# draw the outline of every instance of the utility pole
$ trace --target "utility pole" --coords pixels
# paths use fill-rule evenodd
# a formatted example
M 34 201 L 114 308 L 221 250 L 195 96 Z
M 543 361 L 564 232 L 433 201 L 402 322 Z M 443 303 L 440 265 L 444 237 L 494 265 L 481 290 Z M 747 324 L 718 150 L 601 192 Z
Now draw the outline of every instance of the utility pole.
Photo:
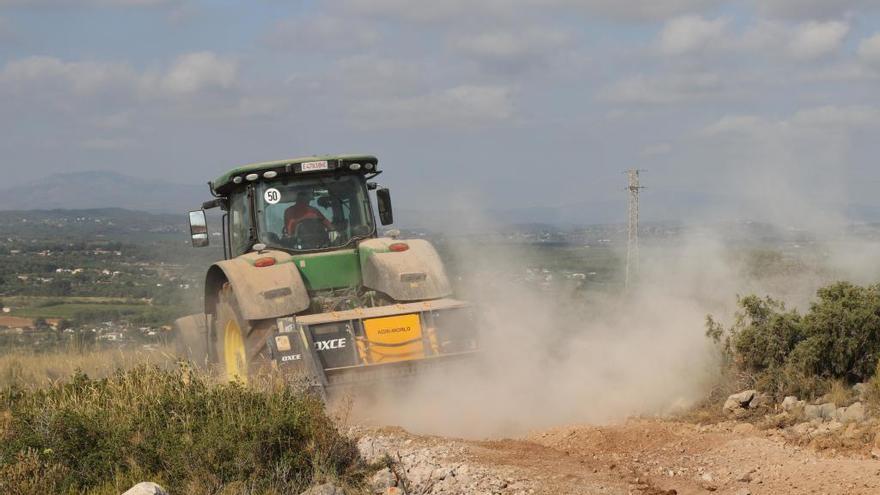
M 639 227 L 639 192 L 644 187 L 640 185 L 639 178 L 640 169 L 630 169 L 626 171 L 628 178 L 628 185 L 627 189 L 629 193 L 628 214 L 627 251 L 626 257 L 625 280 L 625 288 L 629 288 L 631 281 L 638 277 L 639 269 L 639 241 L 638 237 Z

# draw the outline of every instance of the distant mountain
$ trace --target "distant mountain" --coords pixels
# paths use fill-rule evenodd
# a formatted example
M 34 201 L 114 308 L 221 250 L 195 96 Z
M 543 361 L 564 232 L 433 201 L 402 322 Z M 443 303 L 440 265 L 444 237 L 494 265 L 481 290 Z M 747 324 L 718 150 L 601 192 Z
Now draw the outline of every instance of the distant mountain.
M 42 179 L 0 189 L 0 210 L 38 210 L 71 209 L 120 208 L 158 213 L 180 213 L 199 207 L 203 201 L 210 199 L 210 195 L 206 186 L 177 184 L 159 180 L 137 178 L 113 172 L 97 171 L 90 171 L 51 175 Z
M 92 171 L 50 175 L 43 179 L 0 188 L 0 211 L 19 210 L 89 209 L 118 208 L 156 213 L 171 213 L 179 215 L 199 206 L 210 197 L 207 185 L 178 184 L 161 180 L 137 178 L 113 172 Z M 397 203 L 394 208 L 397 225 L 406 228 L 428 228 L 432 230 L 462 231 L 483 230 L 488 227 L 536 223 L 563 226 L 625 223 L 627 216 L 627 197 L 622 190 L 617 198 L 587 198 L 561 205 L 547 206 L 492 208 L 477 211 L 452 205 L 445 210 L 425 210 L 411 204 Z M 744 198 L 690 191 L 668 191 L 649 189 L 642 195 L 641 216 L 643 221 L 675 221 L 764 220 Z M 821 209 L 840 214 L 851 221 L 862 222 L 880 221 L 880 206 L 860 204 L 830 204 Z

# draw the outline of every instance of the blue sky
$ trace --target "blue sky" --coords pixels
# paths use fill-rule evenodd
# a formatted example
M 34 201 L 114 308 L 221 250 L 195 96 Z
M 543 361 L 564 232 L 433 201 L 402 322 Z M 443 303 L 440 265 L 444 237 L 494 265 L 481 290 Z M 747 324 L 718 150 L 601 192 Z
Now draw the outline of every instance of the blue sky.
M 650 170 L 644 178 L 660 203 L 699 196 L 742 217 L 761 215 L 785 223 L 811 212 L 834 216 L 833 206 L 854 203 L 878 206 L 880 101 L 880 1 L 773 0 L 734 2 L 715 0 L 656 0 L 648 3 L 607 0 L 500 0 L 470 1 L 338 0 L 333 2 L 138 0 L 0 0 L 0 165 L 6 182 L 26 181 L 65 171 L 111 169 L 137 176 L 200 184 L 236 164 L 317 153 L 370 152 L 380 156 L 397 201 L 416 209 L 441 209 L 457 203 L 497 208 L 591 204 L 620 197 L 624 169 L 634 166 Z M 688 212 L 680 209 L 662 214 L 678 217 Z

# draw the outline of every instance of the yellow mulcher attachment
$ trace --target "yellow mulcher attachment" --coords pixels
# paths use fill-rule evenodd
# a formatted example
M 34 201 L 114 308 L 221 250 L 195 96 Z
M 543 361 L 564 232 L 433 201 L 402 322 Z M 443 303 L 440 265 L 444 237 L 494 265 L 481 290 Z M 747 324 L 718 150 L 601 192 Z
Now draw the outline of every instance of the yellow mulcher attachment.
M 443 365 L 469 356 L 477 352 L 478 345 L 475 335 L 471 308 L 467 303 L 452 299 L 434 300 L 292 317 L 278 318 L 277 325 L 278 331 L 269 338 L 268 344 L 274 364 L 284 371 L 301 375 L 323 390 L 330 387 L 383 380 L 396 377 L 405 377 L 424 369 Z

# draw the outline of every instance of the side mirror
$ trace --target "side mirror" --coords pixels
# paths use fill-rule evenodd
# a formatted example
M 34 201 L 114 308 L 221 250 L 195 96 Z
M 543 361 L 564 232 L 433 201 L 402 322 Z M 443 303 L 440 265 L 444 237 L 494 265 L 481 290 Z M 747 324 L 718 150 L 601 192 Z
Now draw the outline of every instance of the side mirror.
M 389 189 L 385 188 L 381 188 L 376 191 L 378 214 L 379 212 L 380 220 L 382 225 L 388 225 L 393 223 L 393 214 L 390 193 Z
M 193 247 L 205 247 L 209 245 L 209 241 L 206 217 L 204 210 L 189 211 L 189 224 L 192 242 Z

